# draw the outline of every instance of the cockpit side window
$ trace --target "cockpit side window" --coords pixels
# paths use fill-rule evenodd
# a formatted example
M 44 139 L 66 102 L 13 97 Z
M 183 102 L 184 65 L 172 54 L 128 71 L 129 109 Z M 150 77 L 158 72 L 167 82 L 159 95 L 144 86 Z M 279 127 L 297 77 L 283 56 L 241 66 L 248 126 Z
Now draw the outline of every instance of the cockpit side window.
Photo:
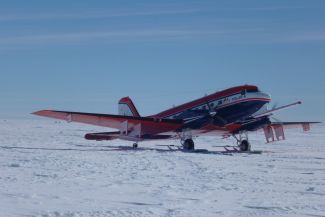
M 258 88 L 253 88 L 245 90 L 249 93 L 254 93 L 259 91 Z

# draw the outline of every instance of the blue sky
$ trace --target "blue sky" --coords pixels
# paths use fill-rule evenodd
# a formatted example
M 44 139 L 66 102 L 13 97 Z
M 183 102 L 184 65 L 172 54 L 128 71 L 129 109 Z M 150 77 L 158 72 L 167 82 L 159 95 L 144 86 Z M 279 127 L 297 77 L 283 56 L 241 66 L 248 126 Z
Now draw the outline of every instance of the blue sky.
M 193 1 L 189 0 L 171 1 L 38 1 L 28 1 L 1 0 L 0 5 L 0 118 L 29 118 L 31 112 L 46 108 L 90 112 L 116 113 L 118 99 L 128 95 L 133 99 L 141 114 L 148 115 L 221 89 L 242 84 L 256 84 L 264 91 L 271 94 L 273 101 L 279 105 L 302 99 L 303 105 L 276 115 L 283 120 L 325 120 L 324 110 L 325 104 L 325 60 L 325 2 L 321 0 L 291 1 L 276 0 L 272 1 Z

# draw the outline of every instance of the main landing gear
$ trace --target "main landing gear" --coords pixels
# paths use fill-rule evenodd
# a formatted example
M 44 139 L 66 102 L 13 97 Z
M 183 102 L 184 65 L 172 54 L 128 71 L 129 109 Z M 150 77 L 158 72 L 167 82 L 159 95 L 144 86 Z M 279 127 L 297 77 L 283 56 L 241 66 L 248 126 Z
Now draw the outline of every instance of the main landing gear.
M 248 133 L 246 132 L 241 132 L 239 133 L 239 137 L 238 139 L 234 133 L 233 137 L 237 140 L 237 144 L 238 146 L 240 151 L 251 151 L 251 146 L 248 139 Z
M 239 145 L 240 151 L 250 151 L 251 149 L 250 142 L 249 144 L 248 140 L 242 140 Z
M 236 135 L 237 134 L 233 134 L 233 136 L 237 141 L 237 147 L 239 148 L 233 148 L 237 151 L 243 152 L 247 152 L 251 151 L 251 146 L 248 139 L 248 133 L 245 131 L 241 132 L 240 132 Z M 195 148 L 194 142 L 192 138 L 192 134 L 190 130 L 183 130 L 179 135 L 179 136 L 181 140 L 182 150 L 187 151 L 196 151 Z M 238 138 L 237 136 L 238 134 Z
M 194 141 L 191 139 L 187 139 L 183 141 L 182 145 L 184 150 L 194 150 L 195 145 L 194 147 Z
M 133 146 L 133 150 L 134 149 L 138 148 L 138 143 L 133 143 L 132 148 Z
M 180 140 L 181 138 L 181 143 L 183 150 L 188 151 L 193 151 L 195 148 L 194 142 L 192 138 L 192 134 L 191 130 L 187 129 L 185 130 L 184 130 L 179 134 Z

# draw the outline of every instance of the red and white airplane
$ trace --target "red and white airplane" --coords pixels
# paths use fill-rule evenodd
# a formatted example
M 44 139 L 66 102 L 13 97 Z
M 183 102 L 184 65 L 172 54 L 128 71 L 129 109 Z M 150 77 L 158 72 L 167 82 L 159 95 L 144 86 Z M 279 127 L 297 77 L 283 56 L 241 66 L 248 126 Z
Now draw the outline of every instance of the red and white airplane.
M 250 146 L 248 135 L 248 131 L 264 130 L 265 135 L 267 142 L 272 142 L 285 139 L 284 128 L 302 126 L 304 131 L 310 130 L 310 124 L 318 123 L 320 122 L 271 122 L 270 117 L 277 111 L 301 104 L 301 101 L 268 110 L 267 105 L 271 100 L 270 95 L 262 92 L 256 86 L 250 85 L 244 85 L 227 89 L 172 108 L 154 115 L 145 117 L 141 117 L 130 98 L 126 96 L 119 101 L 118 110 L 118 115 L 74 112 L 50 110 L 43 110 L 35 112 L 32 114 L 58 119 L 65 120 L 69 122 L 76 122 L 106 127 L 118 129 L 114 132 L 91 133 L 84 135 L 87 140 L 107 140 L 120 139 L 134 141 L 133 147 L 136 148 L 139 141 L 149 140 L 170 139 L 180 138 L 183 150 L 194 150 L 194 146 L 193 137 L 201 135 L 213 135 L 225 137 L 233 136 L 236 140 L 240 151 L 250 151 Z

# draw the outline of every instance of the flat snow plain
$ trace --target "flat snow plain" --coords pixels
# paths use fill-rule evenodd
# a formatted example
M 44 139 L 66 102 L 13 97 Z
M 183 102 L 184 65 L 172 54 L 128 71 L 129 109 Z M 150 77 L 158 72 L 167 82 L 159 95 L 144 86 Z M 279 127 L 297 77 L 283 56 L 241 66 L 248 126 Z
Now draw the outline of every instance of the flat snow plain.
M 130 145 L 133 143 L 118 140 L 106 142 L 87 141 L 82 138 L 86 132 L 107 131 L 107 129 L 42 119 L 36 120 L 0 120 L 0 217 L 19 216 L 69 217 L 88 216 L 201 216 L 325 216 L 325 127 L 321 125 L 313 128 L 309 133 L 303 133 L 301 129 L 286 131 L 287 140 L 273 144 L 266 144 L 262 133 L 251 133 L 250 137 L 254 150 L 263 150 L 263 154 L 234 154 L 230 155 L 214 154 L 200 154 L 176 152 L 162 152 L 153 150 L 125 151 L 111 150 L 108 146 Z M 212 145 L 232 145 L 235 140 L 210 137 L 195 138 L 196 148 L 206 148 L 210 150 L 217 150 Z M 180 144 L 177 140 L 140 143 L 140 147 L 163 148 L 155 146 L 159 144 Z

